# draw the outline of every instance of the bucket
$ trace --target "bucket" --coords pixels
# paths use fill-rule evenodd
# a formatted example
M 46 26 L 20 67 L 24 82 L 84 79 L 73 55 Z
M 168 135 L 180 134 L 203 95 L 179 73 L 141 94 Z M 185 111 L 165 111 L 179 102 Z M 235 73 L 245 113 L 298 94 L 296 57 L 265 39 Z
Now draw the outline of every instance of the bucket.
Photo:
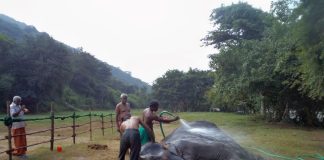
M 59 145 L 57 147 L 57 152 L 62 152 L 62 147 L 63 146 Z

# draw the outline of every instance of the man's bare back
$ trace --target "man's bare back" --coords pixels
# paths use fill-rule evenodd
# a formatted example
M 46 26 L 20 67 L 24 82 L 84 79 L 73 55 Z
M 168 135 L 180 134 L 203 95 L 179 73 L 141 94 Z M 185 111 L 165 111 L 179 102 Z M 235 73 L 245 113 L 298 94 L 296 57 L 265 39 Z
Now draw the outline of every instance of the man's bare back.
M 140 124 L 148 131 L 150 136 L 154 139 L 154 136 L 151 129 L 145 124 L 143 122 L 139 117 L 134 116 L 130 116 L 130 114 L 126 114 L 124 118 L 125 118 L 123 122 L 121 123 L 120 130 L 122 134 L 126 129 L 138 129 Z
M 120 126 L 121 139 L 120 143 L 119 160 L 125 160 L 125 153 L 126 155 L 128 149 L 130 149 L 131 150 L 130 155 L 130 159 L 133 160 L 138 160 L 140 155 L 141 146 L 141 142 L 140 135 L 138 128 L 139 128 L 139 124 L 141 124 L 149 134 L 152 139 L 154 139 L 152 132 L 147 125 L 143 123 L 141 119 L 138 117 L 133 116 L 129 113 L 122 117 L 122 121 L 123 121 Z
M 140 120 L 138 117 L 135 117 L 133 116 L 131 117 L 127 120 L 121 123 L 120 130 L 122 133 L 127 129 L 137 129 L 139 128 Z

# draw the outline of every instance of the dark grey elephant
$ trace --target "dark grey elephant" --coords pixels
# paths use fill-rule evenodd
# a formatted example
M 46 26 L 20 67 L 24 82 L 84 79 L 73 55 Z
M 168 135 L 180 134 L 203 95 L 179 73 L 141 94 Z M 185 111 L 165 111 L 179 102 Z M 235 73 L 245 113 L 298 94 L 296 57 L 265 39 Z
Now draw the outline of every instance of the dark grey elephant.
M 249 153 L 217 127 L 215 124 L 205 121 L 194 121 L 196 122 L 191 122 L 186 125 L 183 125 L 175 130 L 169 135 L 160 143 L 151 143 L 145 144 L 142 148 L 140 156 L 142 160 L 255 160 L 260 159 Z

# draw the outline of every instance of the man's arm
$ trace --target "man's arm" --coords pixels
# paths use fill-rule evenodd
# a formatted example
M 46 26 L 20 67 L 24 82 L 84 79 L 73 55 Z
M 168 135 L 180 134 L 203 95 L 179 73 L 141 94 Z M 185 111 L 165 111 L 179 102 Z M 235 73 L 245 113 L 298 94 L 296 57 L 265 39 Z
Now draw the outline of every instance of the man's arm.
M 164 123 L 168 123 L 179 120 L 179 116 L 177 116 L 172 119 L 165 119 L 162 117 L 160 117 L 156 115 L 154 115 L 153 120 Z
M 148 127 L 150 126 L 146 126 L 148 125 L 144 123 L 141 119 L 142 118 L 138 118 L 139 120 L 139 122 L 149 134 L 149 135 L 153 142 L 155 142 L 155 137 L 154 132 Z
M 12 117 L 16 117 L 21 113 L 19 112 L 23 112 L 24 111 L 24 107 L 22 107 L 17 111 L 13 108 L 10 109 L 10 113 Z
M 115 110 L 116 117 L 115 115 L 116 119 L 115 120 L 117 131 L 120 132 L 120 128 L 118 120 L 119 120 L 119 106 L 117 103 Z
M 145 120 L 145 112 L 143 110 L 142 114 L 141 119 L 143 122 L 144 124 Z

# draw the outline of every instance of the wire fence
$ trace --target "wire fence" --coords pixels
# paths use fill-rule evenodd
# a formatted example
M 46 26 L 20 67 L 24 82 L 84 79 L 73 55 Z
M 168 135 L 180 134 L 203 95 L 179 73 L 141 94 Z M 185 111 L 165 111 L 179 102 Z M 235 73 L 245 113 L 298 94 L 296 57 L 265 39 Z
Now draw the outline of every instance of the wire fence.
M 12 160 L 12 152 L 16 150 L 29 147 L 47 143 L 50 143 L 50 150 L 53 151 L 55 141 L 63 140 L 71 138 L 73 139 L 73 144 L 75 144 L 77 136 L 85 133 L 89 133 L 90 139 L 92 141 L 92 134 L 94 130 L 102 129 L 102 134 L 104 137 L 105 129 L 111 128 L 111 132 L 113 132 L 114 124 L 113 116 L 114 114 L 112 113 L 104 115 L 103 113 L 99 114 L 89 112 L 89 114 L 82 115 L 78 115 L 74 112 L 72 115 L 64 116 L 55 116 L 52 105 L 51 108 L 50 117 L 37 118 L 21 119 L 11 119 L 10 114 L 9 102 L 7 102 L 7 118 L 0 119 L 2 121 L 7 125 L 8 133 L 5 137 L 0 139 L 0 141 L 7 141 L 9 147 L 4 151 L 0 151 L 0 154 L 8 153 L 8 160 Z M 42 121 L 45 120 L 50 120 L 50 128 L 40 130 L 24 134 L 14 135 L 11 134 L 11 124 L 15 122 L 28 121 Z M 20 136 L 34 135 L 35 134 L 43 133 L 45 132 L 50 132 L 49 140 L 43 141 L 25 146 L 17 148 L 12 148 L 12 138 Z M 58 138 L 54 136 L 54 132 L 58 130 L 66 129 L 71 127 L 72 131 L 72 136 L 62 137 Z M 72 125 L 64 126 L 59 126 L 55 127 L 55 120 L 59 120 L 57 119 L 63 120 L 68 119 L 72 119 Z M 87 117 L 88 117 L 89 121 L 85 123 L 77 124 L 77 119 Z M 77 132 L 77 128 L 83 127 L 88 126 L 87 130 Z M 100 123 L 102 127 L 93 127 L 93 123 Z M 107 126 L 104 124 L 111 124 Z M 93 118 L 97 118 L 94 121 Z

